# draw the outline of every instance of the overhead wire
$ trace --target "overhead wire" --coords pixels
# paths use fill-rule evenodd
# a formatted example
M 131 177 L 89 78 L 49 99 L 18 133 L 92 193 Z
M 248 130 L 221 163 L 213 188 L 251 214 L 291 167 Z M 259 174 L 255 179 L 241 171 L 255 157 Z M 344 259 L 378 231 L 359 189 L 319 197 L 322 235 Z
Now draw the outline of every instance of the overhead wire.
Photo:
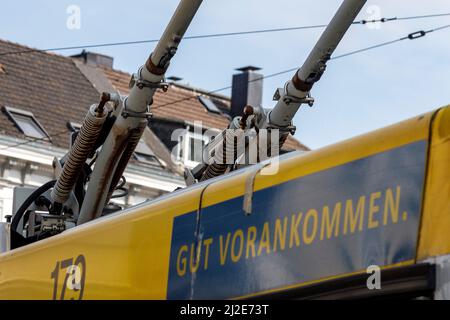
M 142 44 L 155 43 L 159 41 L 159 39 L 151 39 L 147 40 L 128 41 L 120 42 L 115 42 L 92 44 L 72 46 L 57 47 L 42 49 L 28 49 L 12 51 L 0 53 L 0 56 L 40 52 L 73 50 L 78 49 L 85 49 L 107 47 L 131 45 Z M 241 31 L 221 33 L 215 33 L 200 35 L 187 36 L 183 37 L 183 40 L 189 40 L 210 38 L 214 38 L 236 36 L 255 34 L 260 34 L 276 32 L 280 32 L 300 30 L 315 29 L 325 28 L 328 24 L 320 24 L 314 25 L 279 28 L 263 29 L 246 31 Z M 412 16 L 384 18 L 368 20 L 363 19 L 353 22 L 353 25 L 363 25 L 373 23 L 386 23 L 396 21 L 421 19 L 443 17 L 450 16 L 450 13 L 441 13 L 437 14 L 433 14 Z
M 432 32 L 435 32 L 450 28 L 450 25 L 446 25 L 425 31 L 423 30 L 411 33 L 404 37 L 380 43 L 375 45 L 352 51 L 339 55 L 330 58 L 330 60 L 336 60 L 353 55 L 367 51 L 390 45 L 409 39 L 410 40 L 415 40 L 419 38 L 423 37 Z M 231 89 L 233 86 L 225 86 L 208 92 L 190 97 L 184 98 L 153 107 L 152 110 L 164 107 L 170 105 L 186 101 L 196 98 L 203 95 L 212 95 L 212 94 Z M 271 78 L 291 72 L 298 70 L 298 67 L 297 67 L 277 72 L 253 79 L 248 82 L 254 82 L 259 81 L 265 79 Z
M 330 58 L 330 60 L 336 60 L 353 55 L 383 47 L 397 43 L 406 40 L 415 40 L 423 37 L 430 33 L 444 30 L 450 28 L 450 24 L 449 24 L 427 30 L 426 31 L 422 30 L 411 33 L 406 36 L 396 39 L 389 41 L 384 42 L 374 45 L 335 56 Z M 204 95 L 212 95 L 219 92 L 227 90 L 232 88 L 232 86 L 226 86 L 200 94 L 189 97 L 176 100 L 160 105 L 155 106 L 152 108 L 153 110 L 167 106 L 172 105 L 190 100 L 198 97 Z M 39 141 L 51 141 L 51 139 L 57 136 L 68 133 L 64 131 L 55 134 L 50 137 L 36 138 L 12 145 L 1 148 L 0 147 L 0 151 L 12 148 L 19 146 L 28 144 Z M 298 70 L 298 67 L 297 67 L 273 73 L 257 78 L 251 80 L 248 82 L 254 82 L 274 77 Z

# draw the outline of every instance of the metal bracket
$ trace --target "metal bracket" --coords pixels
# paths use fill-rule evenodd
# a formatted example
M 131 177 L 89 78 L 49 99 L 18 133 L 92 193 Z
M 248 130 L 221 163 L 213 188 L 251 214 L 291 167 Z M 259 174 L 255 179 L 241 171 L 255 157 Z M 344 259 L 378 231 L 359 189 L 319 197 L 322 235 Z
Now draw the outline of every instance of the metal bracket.
M 252 214 L 254 186 L 255 181 L 257 174 L 261 172 L 264 168 L 271 164 L 271 163 L 270 159 L 269 159 L 255 165 L 249 172 L 246 178 L 245 185 L 245 190 L 243 204 L 243 209 L 244 213 L 248 216 Z
M 423 37 L 428 33 L 422 30 L 420 31 L 419 31 L 412 33 L 408 35 L 408 39 L 413 40 Z
M 169 85 L 167 82 L 162 81 L 158 83 L 155 83 L 140 79 L 141 80 L 136 80 L 136 85 L 139 89 L 143 89 L 145 87 L 156 89 L 161 89 L 165 92 L 167 92 Z
M 123 108 L 121 112 L 121 116 L 125 119 L 130 118 L 128 117 L 135 118 L 139 118 L 146 119 L 148 122 L 153 116 L 154 115 L 150 112 L 136 112 L 127 110 L 127 99 L 125 99 L 123 103 Z M 154 102 L 152 101 L 151 101 L 150 105 Z M 147 109 L 148 111 L 148 106 Z
M 184 174 L 185 182 L 187 186 L 190 186 L 196 183 L 197 183 L 197 179 L 194 176 L 190 169 L 186 168 L 184 170 Z
M 160 82 L 151 82 L 141 78 L 140 76 L 142 68 L 142 66 L 137 73 L 133 73 L 130 80 L 129 87 L 130 88 L 131 88 L 136 85 L 139 89 L 148 88 L 157 89 L 161 89 L 165 92 L 167 92 L 169 85 L 164 79 Z
M 268 130 L 273 129 L 277 129 L 282 133 L 290 133 L 291 135 L 295 135 L 296 130 L 296 126 L 279 127 L 277 126 L 271 126 L 267 127 Z
M 47 232 L 60 233 L 64 231 L 65 231 L 66 227 L 65 226 L 65 217 L 63 216 L 57 216 L 46 214 L 41 214 L 41 232 Z
M 292 125 L 292 124 L 288 126 L 284 127 L 278 126 L 271 124 L 270 123 L 267 127 L 268 130 L 273 129 L 277 129 L 282 133 L 289 133 L 293 135 L 295 134 L 296 130 L 296 126 Z
M 54 169 L 54 173 L 56 178 L 58 179 L 60 176 L 63 168 L 61 164 L 61 163 L 57 157 L 54 157 L 53 162 L 52 160 L 52 165 Z
M 279 101 L 282 97 L 284 103 L 288 105 L 292 103 L 301 104 L 307 104 L 311 107 L 313 106 L 315 101 L 313 97 L 311 97 L 309 93 L 308 93 L 306 97 L 302 98 L 297 97 L 286 94 L 286 90 L 282 88 L 278 88 L 275 93 L 273 97 L 274 102 L 275 101 Z
M 123 118 L 127 119 L 128 117 L 141 118 L 149 120 L 153 117 L 153 114 L 149 112 L 141 113 L 133 112 L 125 110 L 123 110 L 121 114 Z

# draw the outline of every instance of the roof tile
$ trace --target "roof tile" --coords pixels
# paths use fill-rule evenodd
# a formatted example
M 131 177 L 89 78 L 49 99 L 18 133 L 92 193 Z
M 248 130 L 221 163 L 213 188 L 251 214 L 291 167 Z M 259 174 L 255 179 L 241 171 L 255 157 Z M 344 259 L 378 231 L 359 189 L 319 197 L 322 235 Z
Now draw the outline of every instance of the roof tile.
M 70 58 L 48 53 L 36 52 L 29 52 L 20 54 L 0 55 L 0 61 L 7 73 L 0 73 L 0 106 L 8 106 L 31 112 L 52 138 L 52 143 L 59 147 L 68 148 L 70 132 L 66 125 L 67 121 L 79 122 L 84 118 L 89 106 L 98 100 L 98 93 L 89 81 L 83 76 Z M 2 133 L 22 138 L 26 138 L 7 116 L 4 112 L 0 112 L 0 129 Z M 0 53 L 16 51 L 23 51 L 26 47 L 6 41 L 0 40 Z
M 67 126 L 67 121 L 81 123 L 90 105 L 98 101 L 99 95 L 94 85 L 80 71 L 73 59 L 55 54 L 36 51 L 6 55 L 0 55 L 0 65 L 5 72 L 0 72 L 0 106 L 8 106 L 31 112 L 52 138 L 52 143 L 59 147 L 68 148 L 68 144 L 70 132 Z M 201 93 L 194 89 L 173 84 L 166 94 L 158 90 L 155 95 L 152 110 L 155 118 L 184 121 L 190 123 L 201 121 L 204 127 L 222 129 L 228 126 L 230 119 L 227 113 L 219 114 L 209 112 L 197 98 Z M 131 75 L 128 73 L 99 66 L 99 72 L 103 72 L 106 77 L 111 83 L 112 87 L 124 95 L 129 93 L 129 82 Z M 0 115 L 0 132 L 6 134 L 22 138 L 26 138 L 7 116 L 3 111 Z M 0 53 L 28 50 L 30 48 L 0 39 Z M 285 149 L 294 150 L 298 149 L 307 150 L 305 146 L 290 136 L 285 145 Z M 220 105 L 220 109 L 226 111 L 230 104 L 230 99 L 215 95 L 211 98 Z

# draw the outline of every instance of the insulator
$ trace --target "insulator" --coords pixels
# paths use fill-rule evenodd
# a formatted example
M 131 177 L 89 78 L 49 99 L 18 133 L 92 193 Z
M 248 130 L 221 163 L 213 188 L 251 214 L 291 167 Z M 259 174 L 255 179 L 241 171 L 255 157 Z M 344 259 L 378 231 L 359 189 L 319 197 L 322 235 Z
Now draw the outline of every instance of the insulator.
M 106 119 L 107 113 L 98 113 L 97 109 L 97 105 L 92 105 L 85 118 L 81 128 L 72 146 L 65 162 L 61 173 L 51 194 L 53 201 L 60 203 L 65 203 L 69 197 L 83 166 L 92 150 L 97 139 L 101 131 L 103 124 Z

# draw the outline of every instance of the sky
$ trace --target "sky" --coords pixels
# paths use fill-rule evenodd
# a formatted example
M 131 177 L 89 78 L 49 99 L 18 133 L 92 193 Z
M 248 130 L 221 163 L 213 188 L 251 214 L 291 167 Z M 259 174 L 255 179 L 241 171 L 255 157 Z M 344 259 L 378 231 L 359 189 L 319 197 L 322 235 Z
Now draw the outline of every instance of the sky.
M 450 28 L 413 41 L 407 40 L 385 47 L 329 62 L 326 73 L 311 92 L 316 101 L 313 107 L 303 106 L 294 119 L 297 130 L 296 137 L 310 147 L 316 149 L 450 104 Z M 159 38 L 178 4 L 178 0 L 153 1 L 93 0 L 16 0 L 3 2 L 0 11 L 0 38 L 40 49 Z M 264 75 L 300 66 L 320 36 L 322 29 L 314 29 L 219 38 L 188 40 L 182 42 L 167 74 L 183 78 L 182 83 L 207 90 L 213 90 L 229 85 L 236 68 L 251 65 L 260 67 Z M 311 1 L 301 0 L 205 0 L 186 34 L 193 35 L 322 24 L 327 24 L 342 1 L 320 0 Z M 427 30 L 450 24 L 450 16 L 436 18 L 391 22 L 376 26 L 353 25 L 336 51 L 336 55 L 399 38 L 419 30 Z M 445 13 L 450 13 L 450 0 L 369 0 L 357 19 L 371 19 L 375 17 L 401 17 Z M 114 68 L 133 73 L 144 63 L 155 44 L 141 44 L 124 46 L 88 49 L 114 57 Z M 264 108 L 274 107 L 272 96 L 294 73 L 290 73 L 264 80 Z M 81 50 L 58 51 L 58 54 L 69 55 L 79 53 Z M 79 9 L 79 23 L 73 21 L 74 13 L 73 8 Z M 230 90 L 222 94 L 231 95 Z

